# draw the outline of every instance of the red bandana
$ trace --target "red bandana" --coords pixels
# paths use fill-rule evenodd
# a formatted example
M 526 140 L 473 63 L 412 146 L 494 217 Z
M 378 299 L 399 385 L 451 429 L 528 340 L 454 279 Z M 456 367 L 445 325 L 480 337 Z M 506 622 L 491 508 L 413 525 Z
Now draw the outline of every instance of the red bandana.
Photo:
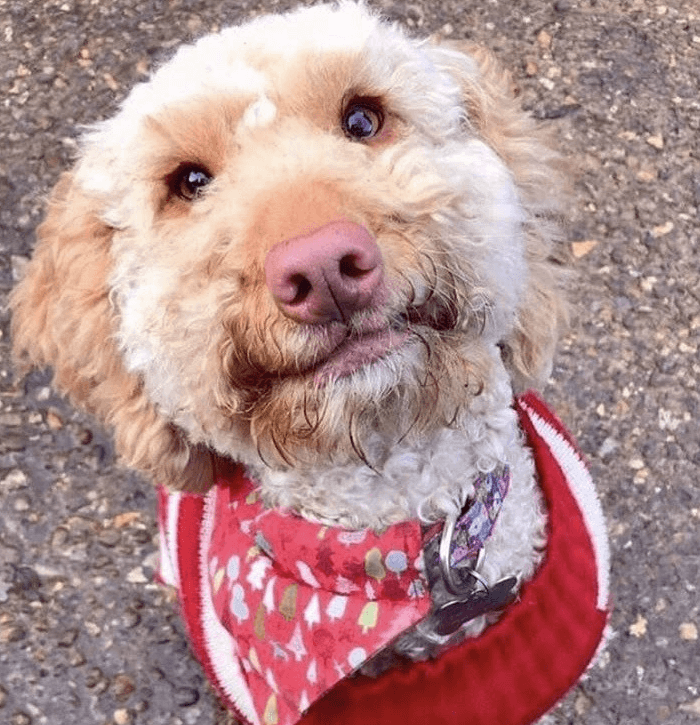
M 227 522 L 213 530 L 207 553 L 209 584 L 217 618 L 229 632 L 236 631 L 236 648 L 256 708 L 264 723 L 292 724 L 316 699 L 407 628 L 424 617 L 430 609 L 430 597 L 421 571 L 415 565 L 421 561 L 422 537 L 418 521 L 403 522 L 388 528 L 379 536 L 367 530 L 353 531 L 320 525 L 283 511 L 266 509 L 258 501 L 253 485 L 237 467 L 218 482 L 204 509 L 216 521 Z
M 560 423 L 533 394 L 516 401 L 521 422 L 532 446 L 540 480 L 551 513 L 547 559 L 514 605 L 482 635 L 450 649 L 437 659 L 390 670 L 377 679 L 348 675 L 373 654 L 427 614 L 431 605 L 421 566 L 423 539 L 418 521 L 408 521 L 389 527 L 381 534 L 322 526 L 282 511 L 266 511 L 257 500 L 253 484 L 236 468 L 223 472 L 207 497 L 160 492 L 161 578 L 179 589 L 183 613 L 197 654 L 227 706 L 247 722 L 264 725 L 406 724 L 424 718 L 438 724 L 523 725 L 533 721 L 556 703 L 582 674 L 601 640 L 607 617 L 607 545 L 602 514 L 585 466 Z

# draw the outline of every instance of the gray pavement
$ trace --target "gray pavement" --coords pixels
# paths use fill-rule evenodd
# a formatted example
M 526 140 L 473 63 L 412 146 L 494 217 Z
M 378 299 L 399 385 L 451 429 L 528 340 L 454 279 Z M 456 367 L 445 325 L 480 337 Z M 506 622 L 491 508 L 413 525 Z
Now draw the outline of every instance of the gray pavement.
M 382 5 L 385 12 L 417 30 L 476 40 L 492 48 L 514 71 L 526 106 L 555 125 L 562 147 L 579 168 L 568 229 L 579 271 L 572 292 L 575 314 L 546 395 L 572 429 L 591 464 L 608 518 L 613 553 L 614 633 L 604 654 L 589 676 L 546 721 L 551 725 L 700 724 L 700 537 L 698 345 L 700 277 L 698 255 L 700 188 L 700 6 L 697 0 L 424 0 Z M 0 673 L 0 723 L 11 725 L 168 725 L 221 723 L 222 714 L 188 651 L 174 604 L 151 580 L 155 560 L 153 491 L 133 474 L 116 468 L 108 435 L 49 391 L 46 372 L 15 381 L 9 358 L 7 293 L 28 257 L 46 193 L 74 155 L 77 127 L 108 116 L 127 91 L 180 42 L 264 10 L 277 10 L 291 3 L 254 0 L 113 0 L 0 0 Z

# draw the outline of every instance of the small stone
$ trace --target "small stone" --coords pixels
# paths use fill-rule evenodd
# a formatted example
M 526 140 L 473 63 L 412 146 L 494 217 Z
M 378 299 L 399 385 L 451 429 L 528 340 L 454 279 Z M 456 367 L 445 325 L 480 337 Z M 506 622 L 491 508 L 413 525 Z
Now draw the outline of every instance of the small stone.
M 141 518 L 141 513 L 137 511 L 132 512 L 126 512 L 115 516 L 112 522 L 115 528 L 119 529 L 125 527 L 132 525 L 133 523 Z
M 69 538 L 69 533 L 67 529 L 63 527 L 57 527 L 52 534 L 50 542 L 52 547 L 60 548 L 65 546 L 68 542 Z
M 549 49 L 551 45 L 552 37 L 545 29 L 541 30 L 537 36 L 537 41 L 540 46 L 544 49 Z
M 24 495 L 20 495 L 14 500 L 13 504 L 13 508 L 16 512 L 21 513 L 25 512 L 31 509 L 31 500 L 28 496 Z
M 647 627 L 648 621 L 639 613 L 635 622 L 630 626 L 628 630 L 630 635 L 635 637 L 640 638 L 646 635 L 647 631 Z
M 64 425 L 64 422 L 61 416 L 56 409 L 50 407 L 46 414 L 46 422 L 49 428 L 54 431 L 57 431 L 62 429 Z
M 583 257 L 590 253 L 595 248 L 599 245 L 599 240 L 586 240 L 584 241 L 572 242 L 571 247 L 573 256 L 578 259 Z
M 661 225 L 657 226 L 652 229 L 652 236 L 655 240 L 670 233 L 674 228 L 674 223 L 670 220 Z
M 199 701 L 199 693 L 195 688 L 181 687 L 175 691 L 175 700 L 178 706 L 183 707 L 188 707 L 194 705 Z
M 87 445 L 91 443 L 93 439 L 92 431 L 86 428 L 84 428 L 79 431 L 77 438 L 78 437 L 79 442 L 83 445 Z
M 57 642 L 59 646 L 64 647 L 69 647 L 74 644 L 79 634 L 77 629 L 72 628 L 65 630 L 59 634 Z
M 10 721 L 10 725 L 31 725 L 32 721 L 31 717 L 27 713 L 20 711 L 14 713 L 11 717 Z
M 657 178 L 657 174 L 649 169 L 640 169 L 636 175 L 636 179 L 644 183 L 649 183 L 653 181 Z
M 532 77 L 536 76 L 539 70 L 539 66 L 535 61 L 528 59 L 525 64 L 524 70 L 527 77 Z
M 119 542 L 121 538 L 121 534 L 117 529 L 109 528 L 100 532 L 96 540 L 103 546 L 111 548 L 116 546 Z
M 138 566 L 140 567 L 136 567 L 126 574 L 126 581 L 133 584 L 145 584 L 149 582 L 148 578 L 144 574 L 142 567 Z
M 700 716 L 700 697 L 694 701 L 682 704 L 678 707 L 681 711 L 689 713 Z
M 9 433 L 4 434 L 0 443 L 0 449 L 4 452 L 18 452 L 26 449 L 26 435 L 20 435 Z
M 657 710 L 657 716 L 659 721 L 663 722 L 669 718 L 671 714 L 671 709 L 666 705 L 661 705 Z
M 679 634 L 681 638 L 686 641 L 694 641 L 698 640 L 698 629 L 694 622 L 683 622 L 679 627 Z
M 0 643 L 11 643 L 23 640 L 26 636 L 26 630 L 19 625 L 11 624 L 0 626 Z
M 87 688 L 91 689 L 95 688 L 98 684 L 104 680 L 103 672 L 98 668 L 91 668 L 88 672 L 85 679 L 85 684 Z
M 104 73 L 103 78 L 106 84 L 111 90 L 115 92 L 120 89 L 120 85 L 116 79 L 109 73 Z
M 579 692 L 576 697 L 574 703 L 574 708 L 577 715 L 583 715 L 589 711 L 592 705 L 591 699 L 586 696 L 583 692 Z
M 88 621 L 84 625 L 85 631 L 87 631 L 91 636 L 96 637 L 100 635 L 102 631 L 100 627 L 96 623 Z
M 86 659 L 83 653 L 79 650 L 75 649 L 71 649 L 68 654 L 68 662 L 70 666 L 75 667 L 80 667 L 86 663 Z
M 135 683 L 126 673 L 120 673 L 114 678 L 111 689 L 115 699 L 119 702 L 126 702 L 135 690 Z
M 115 725 L 128 725 L 132 722 L 132 718 L 130 712 L 126 709 L 121 708 L 115 711 L 113 715 L 113 718 Z
M 25 473 L 19 469 L 12 469 L 0 482 L 0 489 L 4 489 L 6 491 L 14 491 L 26 487 L 28 483 L 28 479 Z
M 657 135 L 652 135 L 646 138 L 646 143 L 656 149 L 660 150 L 664 148 L 664 138 L 659 134 Z
M 132 610 L 127 610 L 122 616 L 122 623 L 125 629 L 131 629 L 137 626 L 141 621 L 141 616 L 136 612 Z

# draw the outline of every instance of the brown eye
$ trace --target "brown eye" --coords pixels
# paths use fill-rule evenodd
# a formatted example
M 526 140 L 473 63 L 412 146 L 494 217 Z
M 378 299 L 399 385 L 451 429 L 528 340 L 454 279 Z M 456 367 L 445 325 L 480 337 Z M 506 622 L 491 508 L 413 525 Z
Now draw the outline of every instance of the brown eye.
M 168 180 L 168 184 L 172 193 L 187 201 L 192 201 L 201 196 L 204 188 L 212 181 L 213 177 L 206 169 L 201 166 L 192 164 L 184 164 L 179 167 L 170 176 Z
M 345 110 L 342 120 L 343 129 L 347 136 L 354 140 L 365 140 L 376 136 L 382 127 L 383 119 L 383 115 L 380 108 L 377 104 L 367 101 L 358 101 L 350 104 Z

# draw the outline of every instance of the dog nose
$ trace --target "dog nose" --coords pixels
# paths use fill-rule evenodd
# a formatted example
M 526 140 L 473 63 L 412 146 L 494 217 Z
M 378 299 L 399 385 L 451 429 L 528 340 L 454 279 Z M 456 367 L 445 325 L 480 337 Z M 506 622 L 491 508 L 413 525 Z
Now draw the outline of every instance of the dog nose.
M 267 286 L 280 310 L 289 317 L 303 323 L 321 323 L 333 321 L 347 321 L 353 313 L 372 306 L 377 300 L 383 276 L 382 256 L 376 241 L 366 228 L 358 224 L 342 220 L 330 223 L 308 234 L 278 243 L 268 252 L 265 262 L 265 277 Z

